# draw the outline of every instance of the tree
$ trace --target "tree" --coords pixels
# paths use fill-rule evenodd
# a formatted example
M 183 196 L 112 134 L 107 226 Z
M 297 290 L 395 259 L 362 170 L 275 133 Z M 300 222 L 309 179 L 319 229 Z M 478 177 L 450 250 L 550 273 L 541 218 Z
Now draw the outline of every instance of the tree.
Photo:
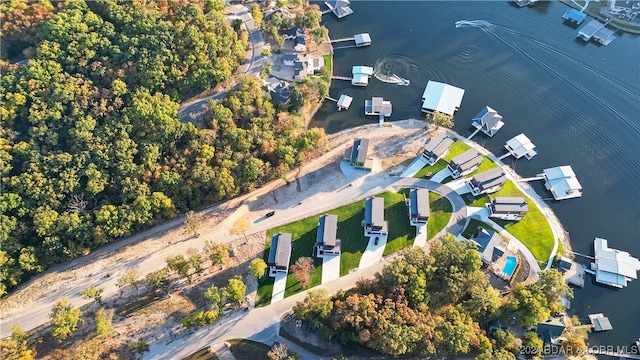
M 104 289 L 95 287 L 95 285 L 92 285 L 92 286 L 81 291 L 81 294 L 83 298 L 88 299 L 92 299 L 99 305 L 103 304 L 103 299 L 102 295 Z
M 201 213 L 197 213 L 192 210 L 188 210 L 186 214 L 186 218 L 184 223 L 185 225 L 185 230 L 194 237 L 197 238 L 200 236 L 199 230 L 205 216 Z
M 291 266 L 291 270 L 298 279 L 302 288 L 306 288 L 311 282 L 310 271 L 314 269 L 314 260 L 309 257 L 301 257 L 297 259 L 295 264 Z
M 265 57 L 269 57 L 271 56 L 271 52 L 269 47 L 264 47 L 261 53 L 261 56 Z
M 586 349 L 586 345 L 584 339 L 580 337 L 573 335 L 569 335 L 565 341 L 563 341 L 561 345 L 564 351 L 564 353 L 570 356 L 580 356 L 585 354 Z
M 207 301 L 211 309 L 214 310 L 221 311 L 223 303 L 222 299 L 223 295 L 220 289 L 217 286 L 213 285 L 204 292 L 203 296 Z
M 176 272 L 180 275 L 187 278 L 188 282 L 190 283 L 192 282 L 192 278 L 190 270 L 191 270 L 191 265 L 189 261 L 182 255 L 177 255 L 175 256 L 168 256 L 166 259 L 167 267 L 168 269 Z
M 263 15 L 259 5 L 254 3 L 255 4 L 252 4 L 250 9 L 251 15 L 254 21 L 255 25 L 259 28 L 262 26 L 263 22 Z
M 329 296 L 326 289 L 319 289 L 315 290 L 312 290 L 308 293 L 303 302 L 298 302 L 293 308 L 293 312 L 297 318 L 310 321 L 310 325 L 315 328 L 319 328 L 324 320 L 328 319 L 333 309 L 333 302 Z
M 543 340 L 538 337 L 537 333 L 531 331 L 527 331 L 523 339 L 522 347 L 528 350 L 524 354 L 527 358 L 531 358 L 538 359 L 542 355 L 543 345 L 544 345 Z
M 10 360 L 31 360 L 36 358 L 35 342 L 29 338 L 19 326 L 11 326 L 11 337 L 0 340 L 0 352 L 3 356 L 3 358 Z
M 106 334 L 110 332 L 112 328 L 111 320 L 106 313 L 104 309 L 99 309 L 95 314 L 95 318 L 96 328 L 97 334 L 100 335 Z
M 552 268 L 540 272 L 538 281 L 534 286 L 538 287 L 547 299 L 549 309 L 553 312 L 562 312 L 563 306 L 560 302 L 560 297 L 564 297 L 569 299 L 573 298 L 573 291 L 566 283 L 562 274 L 556 269 Z
M 245 218 L 240 218 L 233 223 L 232 227 L 228 230 L 229 234 L 234 235 L 243 235 L 246 239 L 246 232 L 250 226 L 250 222 Z
M 153 289 L 157 289 L 161 290 L 170 296 L 170 284 L 167 278 L 167 270 L 168 269 L 165 268 L 152 272 L 146 275 L 144 280 L 147 285 Z
M 122 277 L 118 280 L 116 284 L 118 288 L 123 289 L 127 287 L 131 286 L 135 287 L 136 290 L 138 290 L 138 285 L 139 281 L 138 277 L 138 273 L 137 269 L 132 269 L 125 271 L 125 272 Z
M 208 255 L 213 265 L 217 265 L 220 266 L 224 265 L 225 260 L 229 257 L 230 251 L 230 246 L 226 243 L 217 242 L 213 242 L 207 241 L 203 248 L 204 252 Z
M 239 275 L 229 280 L 228 285 L 223 289 L 223 293 L 226 298 L 228 302 L 238 304 L 244 301 L 246 290 L 246 286 L 242 279 Z
M 549 318 L 551 314 L 545 295 L 535 286 L 527 286 L 522 283 L 518 283 L 514 288 L 512 292 L 513 296 L 509 303 L 509 307 L 514 311 L 515 315 L 526 328 L 534 325 Z
M 286 344 L 280 343 L 273 345 L 273 347 L 268 351 L 267 355 L 270 360 L 282 360 L 286 359 L 289 355 L 289 350 Z
M 289 112 L 295 113 L 301 108 L 304 103 L 304 96 L 302 92 L 297 88 L 299 87 L 294 87 L 294 88 L 291 93 L 290 98 Z
M 249 267 L 251 274 L 255 276 L 258 279 L 263 278 L 265 274 L 267 267 L 267 265 L 264 260 L 260 258 L 256 258 L 250 262 Z
M 51 333 L 55 340 L 60 343 L 66 339 L 70 335 L 77 330 L 78 326 L 84 324 L 84 320 L 82 317 L 82 313 L 80 309 L 76 309 L 73 305 L 69 303 L 66 297 L 55 303 L 49 316 L 51 319 Z
M 428 122 L 438 126 L 440 126 L 448 128 L 453 128 L 454 124 L 453 117 L 435 110 L 433 113 L 429 114 L 426 115 L 427 119 Z

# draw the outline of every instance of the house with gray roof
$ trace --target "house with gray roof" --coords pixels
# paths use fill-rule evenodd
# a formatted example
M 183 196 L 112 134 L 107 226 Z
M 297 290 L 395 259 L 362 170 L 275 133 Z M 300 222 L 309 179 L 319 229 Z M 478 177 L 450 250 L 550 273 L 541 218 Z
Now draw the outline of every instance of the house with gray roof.
M 358 169 L 371 170 L 372 166 L 372 159 L 367 158 L 368 153 L 369 149 L 369 139 L 363 138 L 355 138 L 352 146 L 346 149 L 344 154 L 343 161 L 347 161 L 354 165 L 354 167 Z
M 562 318 L 551 318 L 544 322 L 538 323 L 536 327 L 536 332 L 541 339 L 543 340 L 544 344 L 558 344 L 565 339 L 561 337 L 561 336 L 564 331 L 566 326 L 562 320 Z
M 365 199 L 365 217 L 363 224 L 365 235 L 369 237 L 373 235 L 386 235 L 388 232 L 388 223 L 384 219 L 384 198 L 380 197 L 373 197 Z
M 483 262 L 489 264 L 493 262 L 504 255 L 506 250 L 505 249 L 503 238 L 496 232 L 492 230 L 489 230 L 482 228 L 475 237 L 474 237 L 469 240 L 476 246 L 481 258 Z
M 483 160 L 480 152 L 474 149 L 471 149 L 455 157 L 449 162 L 448 167 L 452 173 L 452 177 L 455 179 L 468 174 L 478 169 Z
M 279 233 L 272 237 L 267 264 L 269 268 L 269 276 L 275 277 L 277 273 L 282 273 L 287 274 L 288 272 L 292 248 L 291 243 L 292 237 L 290 233 Z
M 501 189 L 507 180 L 505 173 L 500 166 L 490 169 L 474 175 L 471 179 L 467 181 L 467 185 L 473 195 L 478 196 L 482 194 L 486 194 L 493 193 Z
M 525 216 L 528 211 L 528 205 L 526 201 L 523 197 L 495 197 L 491 202 L 486 204 L 490 217 L 510 221 L 519 221 Z
M 266 82 L 265 88 L 269 93 L 274 101 L 280 104 L 288 104 L 290 99 L 291 94 L 293 90 L 293 86 L 287 82 L 273 78 L 269 78 Z
M 314 248 L 315 256 L 321 257 L 323 255 L 340 255 L 341 249 L 341 240 L 337 238 L 337 229 L 338 219 L 337 215 L 331 214 L 324 214 L 319 219 L 317 231 L 316 242 Z
M 296 61 L 300 60 L 298 54 L 294 53 L 287 53 L 282 56 L 282 61 L 283 59 L 284 66 L 294 66 Z
M 485 106 L 472 120 L 472 126 L 486 134 L 487 136 L 492 137 L 499 129 L 503 127 L 504 123 L 502 120 L 503 117 L 497 113 L 498 112 L 488 106 Z
M 408 202 L 409 200 L 409 214 L 410 224 L 413 226 L 417 226 L 427 224 L 430 213 L 429 193 L 427 189 L 412 189 L 410 192 Z
M 442 134 L 432 139 L 426 145 L 422 154 L 422 155 L 426 160 L 429 165 L 435 164 L 436 162 L 447 154 L 450 148 L 453 143 L 453 139 L 446 135 Z

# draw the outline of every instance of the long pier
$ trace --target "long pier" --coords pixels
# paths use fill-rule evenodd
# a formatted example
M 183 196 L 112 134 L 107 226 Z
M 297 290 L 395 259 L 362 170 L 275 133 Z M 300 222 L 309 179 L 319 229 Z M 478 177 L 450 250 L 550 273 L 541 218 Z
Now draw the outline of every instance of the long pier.
M 330 79 L 335 80 L 339 80 L 350 81 L 354 78 L 347 76 L 336 76 L 334 75 L 330 77 L 332 78 Z
M 329 42 L 333 43 L 349 41 L 355 41 L 355 37 L 348 37 L 344 38 L 334 39 Z
M 337 104 L 338 100 L 337 99 L 327 96 L 326 95 L 325 99 L 331 101 L 336 102 Z

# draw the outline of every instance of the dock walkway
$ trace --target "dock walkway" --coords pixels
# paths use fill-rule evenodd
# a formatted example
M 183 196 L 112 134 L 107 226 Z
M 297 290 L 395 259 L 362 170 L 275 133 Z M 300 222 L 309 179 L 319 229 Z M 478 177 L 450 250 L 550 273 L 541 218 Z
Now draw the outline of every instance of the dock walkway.
M 348 37 L 344 38 L 334 39 L 329 42 L 333 43 L 349 41 L 355 41 L 355 37 Z
M 345 76 L 340 76 L 332 75 L 331 78 L 333 80 L 339 80 L 350 81 L 354 78 L 353 77 Z

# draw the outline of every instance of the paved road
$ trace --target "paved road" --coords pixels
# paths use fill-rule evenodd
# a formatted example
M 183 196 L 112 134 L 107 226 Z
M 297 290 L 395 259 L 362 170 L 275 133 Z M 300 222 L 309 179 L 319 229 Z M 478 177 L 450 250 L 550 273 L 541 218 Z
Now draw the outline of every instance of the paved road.
M 234 15 L 226 17 L 229 19 L 237 18 L 242 20 L 249 35 L 251 43 L 251 51 L 247 53 L 244 63 L 240 66 L 239 73 L 254 75 L 258 75 L 264 63 L 264 59 L 261 55 L 265 43 L 262 34 L 258 29 L 247 7 L 243 5 L 229 5 L 229 11 Z M 209 100 L 223 99 L 226 95 L 226 89 L 220 92 L 194 101 L 182 104 L 178 113 L 178 118 L 182 121 L 194 121 L 200 118 L 207 110 L 206 105 Z M 235 86 L 234 82 L 231 87 Z

